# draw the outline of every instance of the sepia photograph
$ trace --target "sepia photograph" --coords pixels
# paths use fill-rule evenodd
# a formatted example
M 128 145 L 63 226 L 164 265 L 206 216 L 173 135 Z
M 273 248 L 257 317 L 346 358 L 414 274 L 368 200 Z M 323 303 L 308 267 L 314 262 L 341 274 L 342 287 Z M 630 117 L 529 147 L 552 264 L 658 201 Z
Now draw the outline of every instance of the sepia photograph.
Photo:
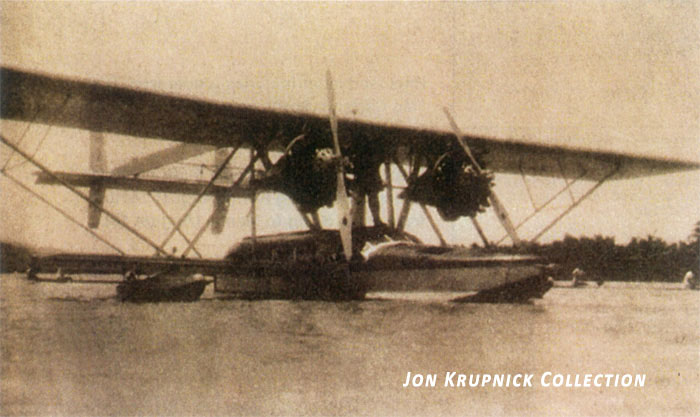
M 368 2 L 0 1 L 0 416 L 35 416 L 698 416 L 700 409 L 700 1 L 540 1 Z

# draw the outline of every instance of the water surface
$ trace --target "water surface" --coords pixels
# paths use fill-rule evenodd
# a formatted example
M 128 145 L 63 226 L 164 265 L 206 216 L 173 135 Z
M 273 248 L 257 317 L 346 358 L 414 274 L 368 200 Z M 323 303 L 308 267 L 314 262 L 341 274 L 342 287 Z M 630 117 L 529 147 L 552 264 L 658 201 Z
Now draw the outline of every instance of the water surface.
M 459 304 L 447 302 L 444 296 L 425 294 L 419 296 L 340 303 L 299 301 L 243 301 L 219 299 L 208 289 L 201 301 L 193 303 L 127 304 L 116 301 L 113 286 L 30 283 L 18 275 L 2 275 L 0 283 L 1 372 L 0 415 L 528 415 L 698 415 L 700 411 L 700 292 L 682 291 L 677 286 L 644 284 L 607 284 L 600 288 L 553 289 L 533 304 Z M 547 388 L 540 386 L 539 377 L 546 371 L 557 373 L 645 373 L 645 387 Z M 445 372 L 471 373 L 535 373 L 533 388 L 447 388 L 442 385 Z M 438 374 L 437 387 L 403 388 L 408 373 Z

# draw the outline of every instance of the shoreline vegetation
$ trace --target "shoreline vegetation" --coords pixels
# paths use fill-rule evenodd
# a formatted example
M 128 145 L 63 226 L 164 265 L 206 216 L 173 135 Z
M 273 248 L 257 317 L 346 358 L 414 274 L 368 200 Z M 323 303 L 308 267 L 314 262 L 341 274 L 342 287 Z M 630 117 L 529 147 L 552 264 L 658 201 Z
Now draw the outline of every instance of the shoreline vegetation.
M 699 276 L 700 256 L 700 222 L 697 222 L 689 240 L 675 243 L 668 243 L 661 239 L 650 235 L 645 238 L 634 238 L 625 245 L 615 243 L 614 237 L 606 237 L 599 235 L 592 237 L 574 237 L 567 235 L 564 239 L 544 244 L 530 243 L 520 247 L 505 246 L 493 247 L 485 250 L 512 253 L 524 253 L 538 255 L 559 266 L 559 272 L 555 279 L 564 280 L 571 279 L 571 273 L 577 267 L 585 272 L 584 280 L 594 281 L 600 279 L 607 281 L 670 282 L 680 282 L 687 271 L 692 270 L 695 276 Z M 36 249 L 19 243 L 0 242 L 0 272 L 5 273 L 26 271 L 32 256 L 47 252 L 47 249 Z
M 23 272 L 27 270 L 31 258 L 36 252 L 36 251 L 25 245 L 14 243 L 4 242 L 0 242 L 0 273 Z
M 544 244 L 536 243 L 529 243 L 521 247 L 499 247 L 498 250 L 513 253 L 525 253 L 538 255 L 559 266 L 558 273 L 554 278 L 558 280 L 570 280 L 574 269 L 578 268 L 583 270 L 585 275 L 581 279 L 585 281 L 595 281 L 599 280 L 610 281 L 650 282 L 681 282 L 689 269 L 697 276 L 700 263 L 700 245 L 696 234 L 690 240 L 674 243 L 667 243 L 662 239 L 650 235 L 645 238 L 634 238 L 625 245 L 615 243 L 614 237 L 606 237 L 599 235 L 592 237 L 574 237 L 567 235 L 564 239 Z

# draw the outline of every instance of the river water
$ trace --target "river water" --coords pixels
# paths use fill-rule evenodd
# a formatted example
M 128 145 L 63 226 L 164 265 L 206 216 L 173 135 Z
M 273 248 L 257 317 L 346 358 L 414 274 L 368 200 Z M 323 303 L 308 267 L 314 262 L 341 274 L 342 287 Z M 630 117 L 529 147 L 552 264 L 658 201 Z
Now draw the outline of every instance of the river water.
M 700 292 L 680 290 L 677 285 L 606 283 L 602 288 L 554 289 L 532 304 L 456 304 L 434 293 L 402 297 L 383 295 L 363 302 L 247 301 L 219 299 L 209 286 L 202 300 L 194 303 L 129 304 L 116 301 L 113 286 L 74 284 L 30 283 L 18 275 L 1 275 L 0 288 L 1 367 L 0 415 L 653 415 L 700 415 Z M 558 375 L 644 374 L 644 387 L 543 387 L 542 375 Z M 532 374 L 532 387 L 444 387 L 446 372 L 461 374 Z M 437 375 L 436 387 L 403 387 L 408 372 Z

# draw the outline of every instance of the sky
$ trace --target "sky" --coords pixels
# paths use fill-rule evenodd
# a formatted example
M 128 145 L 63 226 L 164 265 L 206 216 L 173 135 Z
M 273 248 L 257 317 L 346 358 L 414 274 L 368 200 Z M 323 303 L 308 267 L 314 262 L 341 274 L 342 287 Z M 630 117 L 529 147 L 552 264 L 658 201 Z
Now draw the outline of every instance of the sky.
M 700 2 L 615 1 L 551 2 L 333 3 L 242 3 L 76 2 L 0 3 L 0 55 L 3 65 L 217 101 L 326 114 L 325 70 L 330 68 L 335 80 L 339 116 L 412 126 L 449 129 L 441 107 L 449 106 L 463 131 L 505 139 L 700 161 Z M 541 239 L 545 241 L 562 238 L 565 234 L 614 236 L 619 243 L 652 234 L 670 241 L 685 240 L 700 217 L 700 173 L 690 172 L 607 183 Z M 2 223 L 1 238 L 67 249 L 102 251 L 106 248 L 2 178 L 0 182 Z M 37 157 L 54 169 L 87 170 L 87 132 L 31 125 L 23 144 L 33 150 L 47 134 Z M 108 192 L 107 205 L 160 240 L 168 233 L 167 223 L 146 196 L 130 193 Z M 261 196 L 258 229 L 264 232 L 301 228 L 303 224 L 283 197 Z M 248 232 L 249 202 L 235 200 L 224 235 L 204 237 L 201 248 L 215 257 Z M 497 175 L 496 191 L 517 223 L 533 208 L 520 177 Z M 110 166 L 140 153 L 168 146 L 162 142 L 107 135 Z M 41 190 L 84 222 L 86 206 L 65 190 Z M 478 239 L 466 221 L 441 225 L 446 236 L 453 243 L 468 243 Z M 131 252 L 149 251 L 143 245 L 106 221 L 101 230 Z M 562 180 L 531 180 L 537 203 L 545 201 Z M 413 210 L 408 225 L 428 241 L 436 241 L 419 210 Z M 211 203 L 206 200 L 185 225 L 191 235 L 207 217 Z M 558 213 L 548 210 L 522 230 L 525 238 L 532 236 Z M 192 197 L 161 197 L 174 214 L 184 211 Z M 479 217 L 492 240 L 503 234 L 490 212 Z M 2 121 L 3 136 L 19 139 L 26 124 Z M 29 183 L 33 169 L 25 164 L 12 172 Z M 324 224 L 333 225 L 334 213 L 323 211 Z M 4 164 L 10 153 L 2 147 L 0 163 Z M 580 184 L 574 191 L 580 195 L 590 184 Z M 566 202 L 565 195 L 554 205 L 561 210 Z

